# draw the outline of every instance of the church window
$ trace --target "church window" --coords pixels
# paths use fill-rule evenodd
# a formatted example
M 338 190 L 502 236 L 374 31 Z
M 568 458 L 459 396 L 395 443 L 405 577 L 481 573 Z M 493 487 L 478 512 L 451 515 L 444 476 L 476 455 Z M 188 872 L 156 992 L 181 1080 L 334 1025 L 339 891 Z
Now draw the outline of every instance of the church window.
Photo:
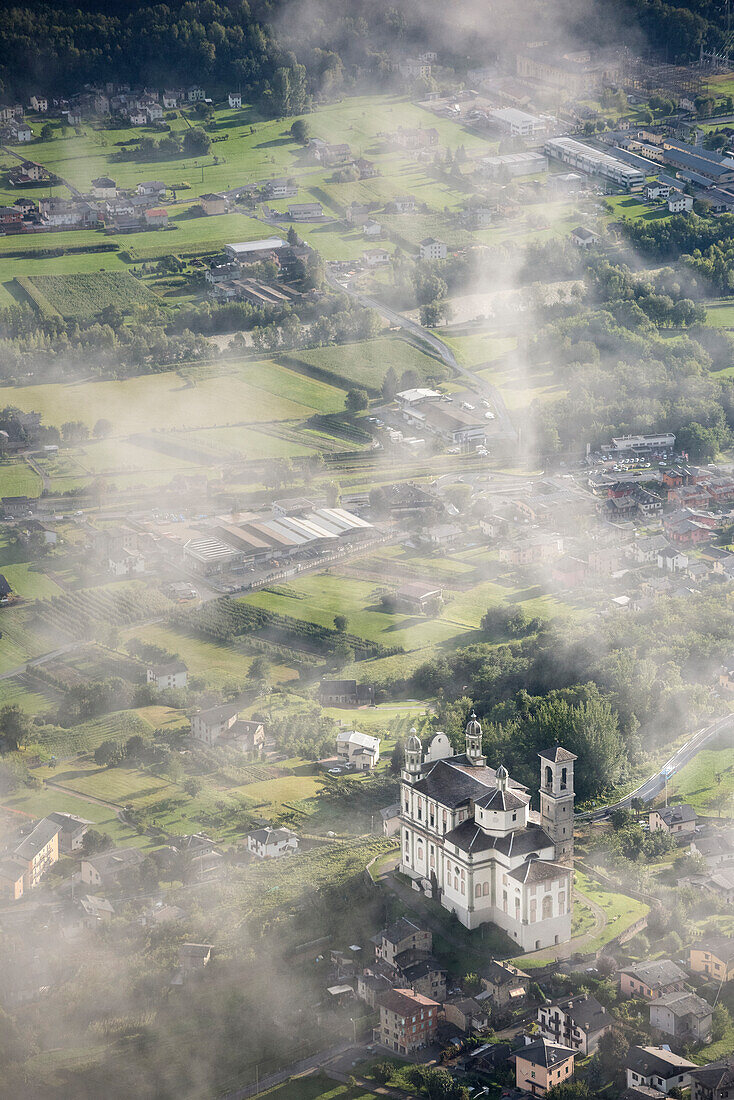
M 563 766 L 561 773 L 561 781 L 560 785 L 562 790 L 567 789 L 567 768 Z
M 488 896 L 489 894 L 489 882 L 485 882 L 483 885 L 483 896 Z
M 517 814 L 516 812 L 512 814 L 512 820 L 514 823 L 517 819 Z
M 530 899 L 530 912 L 529 919 L 532 924 L 537 920 L 537 899 Z
M 419 821 L 422 821 L 422 804 L 420 800 L 419 799 L 417 806 L 417 817 Z
M 423 849 L 422 844 L 419 840 L 417 847 L 417 858 L 420 860 L 424 859 L 423 858 Z
M 442 820 L 443 830 L 444 834 L 446 832 L 447 822 L 447 815 L 445 809 L 442 813 Z
M 552 774 L 552 770 L 550 766 L 546 766 L 545 771 L 545 786 L 550 789 L 552 786 L 553 779 Z
M 432 829 L 435 825 L 435 812 L 432 804 L 429 809 L 429 820 L 430 826 Z
M 507 891 L 503 891 L 503 909 L 506 914 L 508 911 L 508 898 Z
M 481 897 L 482 887 L 480 883 L 477 883 L 475 887 L 475 898 L 477 898 Z
M 542 902 L 542 919 L 550 919 L 553 915 L 553 900 L 551 895 L 545 895 Z

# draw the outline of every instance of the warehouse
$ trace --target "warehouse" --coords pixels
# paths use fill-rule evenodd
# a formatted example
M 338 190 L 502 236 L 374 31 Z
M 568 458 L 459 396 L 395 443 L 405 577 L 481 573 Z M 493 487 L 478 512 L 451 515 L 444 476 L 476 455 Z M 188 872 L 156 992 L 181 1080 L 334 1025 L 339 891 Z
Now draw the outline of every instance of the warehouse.
M 532 175 L 545 171 L 548 165 L 547 158 L 539 153 L 527 151 L 483 157 L 479 167 L 480 172 L 490 178 L 496 178 L 502 176 L 509 178 Z
M 545 142 L 544 151 L 547 155 L 555 158 L 591 176 L 600 176 L 629 191 L 641 190 L 645 180 L 645 174 L 638 168 L 626 163 L 619 157 L 568 137 L 550 138 Z

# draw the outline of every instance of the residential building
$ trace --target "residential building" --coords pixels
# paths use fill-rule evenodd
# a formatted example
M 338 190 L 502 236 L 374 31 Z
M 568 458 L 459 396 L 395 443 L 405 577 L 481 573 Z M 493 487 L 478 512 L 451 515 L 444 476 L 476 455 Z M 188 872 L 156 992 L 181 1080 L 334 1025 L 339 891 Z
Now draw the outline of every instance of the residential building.
M 416 213 L 417 207 L 417 202 L 412 196 L 403 196 L 393 200 L 392 205 L 394 206 L 396 213 L 403 215 Z
M 446 986 L 447 972 L 444 966 L 437 960 L 431 956 L 412 961 L 404 960 L 398 955 L 393 973 L 397 978 L 397 982 L 393 977 L 393 982 L 403 987 L 409 987 L 415 992 L 439 1002 L 445 1001 L 447 991 Z M 413 953 L 408 952 L 408 957 Z
M 468 997 L 457 997 L 445 1000 L 443 1007 L 445 1021 L 465 1033 L 481 1031 L 489 1027 L 489 1014 L 475 999 Z
M 692 196 L 676 190 L 672 190 L 667 200 L 667 206 L 670 213 L 688 213 L 692 211 L 694 200 Z M 734 179 L 734 172 L 730 178 Z
M 60 854 L 68 854 L 81 849 L 84 836 L 92 824 L 91 820 L 83 819 L 66 812 L 54 811 L 48 815 L 44 820 L 51 823 L 53 827 L 58 827 L 58 846 Z
M 36 887 L 47 872 L 59 860 L 59 838 L 60 826 L 49 818 L 44 818 L 33 827 L 14 849 L 11 857 L 23 870 L 23 894 Z
M 186 90 L 186 99 L 190 102 L 200 102 L 204 101 L 206 97 L 205 90 L 201 87 L 197 85 L 193 85 Z
M 108 177 L 102 176 L 91 181 L 91 193 L 95 199 L 112 199 L 116 198 L 117 192 L 117 187 L 115 181 Z
M 543 1037 L 522 1047 L 511 1056 L 510 1060 L 514 1061 L 516 1074 L 516 1087 L 532 1096 L 545 1096 L 550 1089 L 571 1079 L 574 1073 L 576 1052 L 567 1047 L 555 1043 Z
M 617 53 L 584 50 L 568 51 L 560 55 L 553 53 L 546 45 L 527 47 L 516 55 L 516 72 L 519 77 L 544 84 L 552 88 L 561 89 L 574 97 L 578 97 L 605 86 L 616 85 L 620 81 L 622 62 Z
M 240 109 L 242 106 L 242 95 L 238 92 L 228 92 L 228 106 L 232 109 Z
M 144 222 L 147 227 L 157 229 L 165 229 L 168 225 L 168 213 L 165 208 L 158 207 L 144 210 Z
M 445 242 L 429 237 L 420 242 L 419 251 L 419 259 L 428 261 L 444 259 L 447 255 L 447 247 Z
M 402 608 L 412 613 L 423 614 L 436 612 L 442 604 L 443 590 L 435 586 L 418 582 L 409 582 L 400 586 L 395 592 L 395 601 Z
M 712 1006 L 695 994 L 685 991 L 679 991 L 666 994 L 650 1002 L 649 1009 L 650 1026 L 656 1030 L 673 1037 L 682 1042 L 710 1042 L 712 1035 Z
M 146 198 L 153 198 L 159 200 L 165 195 L 166 190 L 166 186 L 164 182 L 159 180 L 153 180 L 151 181 L 144 181 L 137 184 L 136 189 L 137 194 Z
M 382 228 L 381 224 L 372 218 L 368 218 L 365 222 L 362 227 L 363 236 L 370 238 L 376 238 L 381 236 L 382 232 Z
M 205 215 L 210 216 L 215 215 L 226 214 L 228 207 L 228 200 L 222 193 L 208 193 L 199 196 L 199 203 Z
M 574 1050 L 584 1057 L 596 1053 L 600 1038 L 612 1027 L 613 1019 L 596 998 L 589 994 L 580 994 L 552 1004 L 541 1005 L 538 1010 L 538 1023 L 541 1034 L 550 1039 Z
M 684 991 L 686 977 L 685 973 L 675 962 L 666 959 L 648 963 L 631 964 L 622 968 L 620 972 L 620 989 L 623 996 L 641 998 L 647 1000 L 657 999 L 669 993 Z
M 328 707 L 374 705 L 374 685 L 359 683 L 355 680 L 322 679 L 320 683 L 319 692 L 319 700 L 322 706 Z
M 658 180 L 655 180 L 646 184 L 643 188 L 643 197 L 649 200 L 663 199 L 667 199 L 671 191 L 671 186 Z
M 496 770 L 487 766 L 482 750 L 482 728 L 473 714 L 465 730 L 466 753 L 452 755 L 446 738 L 436 759 L 431 745 L 426 755 L 414 732 L 407 743 L 401 786 L 402 822 L 400 871 L 418 882 L 443 907 L 453 911 L 466 928 L 475 928 L 487 921 L 497 924 L 526 951 L 550 946 L 570 939 L 572 904 L 570 867 L 562 862 L 573 858 L 573 766 L 576 756 L 559 746 L 541 754 L 540 814 L 530 815 L 530 794 L 524 786 L 512 780 L 502 765 Z
M 324 216 L 322 206 L 320 202 L 290 204 L 287 208 L 287 215 L 290 220 L 297 221 L 308 221 L 319 220 Z
M 358 771 L 371 771 L 379 761 L 380 751 L 380 738 L 365 734 L 355 730 L 341 731 L 337 734 L 337 754 L 349 764 L 354 766 Z
M 710 869 L 717 869 L 723 865 L 734 862 L 734 836 L 730 833 L 720 833 L 714 835 L 698 837 L 691 841 L 690 850 L 701 855 Z
M 397 957 L 411 951 L 413 959 L 424 957 L 430 954 L 432 947 L 432 932 L 421 928 L 406 918 L 399 918 L 396 922 L 384 929 L 374 937 L 376 959 L 386 962 L 389 966 L 394 966 Z
M 0 899 L 13 901 L 18 900 L 23 896 L 25 876 L 23 865 L 11 858 L 0 859 Z
M 722 936 L 691 945 L 689 949 L 689 968 L 693 973 L 706 976 L 717 982 L 726 982 L 734 980 L 734 937 Z
M 82 858 L 80 866 L 80 874 L 81 880 L 84 884 L 105 889 L 113 889 L 119 887 L 127 875 L 139 867 L 146 856 L 137 848 L 118 848 L 87 858 Z
M 527 995 L 530 982 L 530 976 L 509 961 L 493 960 L 487 969 L 486 975 L 482 976 L 481 983 L 484 989 L 489 995 L 493 1007 L 499 1010 L 511 1009 L 523 1003 Z
M 572 243 L 579 247 L 588 248 L 598 244 L 600 239 L 599 235 L 595 232 L 585 227 L 580 226 L 573 229 L 570 235 Z
M 248 834 L 247 843 L 248 851 L 259 858 L 264 859 L 275 859 L 295 853 L 298 849 L 299 843 L 297 835 L 291 830 L 284 827 L 276 828 L 264 827 Z
M 31 109 L 38 113 L 47 113 L 48 109 L 48 100 L 46 96 L 36 94 L 30 95 L 29 104 Z
M 178 960 L 179 966 L 185 974 L 203 970 L 210 962 L 214 948 L 212 944 L 184 943 L 179 947 Z
M 380 1011 L 379 1042 L 401 1054 L 408 1054 L 431 1043 L 435 1037 L 437 1027 L 439 1003 L 409 989 L 391 989 L 378 995 L 377 1001 Z
M 196 713 L 190 719 L 192 736 L 206 745 L 227 744 L 244 752 L 260 755 L 263 751 L 265 739 L 264 727 L 262 723 L 240 719 L 238 704 L 222 704 Z
M 431 64 L 424 60 L 416 58 L 409 58 L 399 62 L 399 71 L 401 76 L 408 79 L 421 79 L 426 80 L 430 79 L 432 69 Z
M 691 1100 L 729 1100 L 734 1094 L 734 1056 L 730 1055 L 723 1059 L 703 1067 L 697 1067 L 690 1072 L 691 1088 Z
M 661 831 L 671 835 L 684 837 L 695 833 L 697 818 L 696 811 L 688 804 L 677 804 L 656 809 L 651 811 L 648 818 L 650 832 Z
M 390 262 L 391 255 L 388 249 L 384 248 L 372 248 L 364 251 L 363 255 L 363 259 L 368 267 L 375 267 L 384 265 Z
M 146 681 L 155 685 L 158 690 L 183 689 L 187 684 L 187 667 L 181 660 L 172 660 L 165 663 L 148 666 L 146 673 Z
M 680 1089 L 687 1087 L 690 1083 L 690 1071 L 697 1068 L 695 1063 L 676 1054 L 666 1047 L 644 1046 L 631 1046 L 625 1064 L 627 1085 L 631 1087 L 639 1086 L 656 1089 L 658 1093 L 667 1095 L 673 1088 Z
M 274 199 L 281 198 L 290 198 L 295 196 L 298 192 L 298 188 L 295 181 L 284 178 L 268 180 L 263 186 L 262 190 L 266 198 Z

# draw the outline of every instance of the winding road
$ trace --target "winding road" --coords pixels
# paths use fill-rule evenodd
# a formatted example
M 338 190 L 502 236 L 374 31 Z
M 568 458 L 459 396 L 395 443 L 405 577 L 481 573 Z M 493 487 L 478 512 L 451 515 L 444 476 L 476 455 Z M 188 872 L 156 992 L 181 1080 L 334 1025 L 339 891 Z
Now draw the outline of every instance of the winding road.
M 629 808 L 633 799 L 637 798 L 648 801 L 664 789 L 666 780 L 678 772 L 695 757 L 708 742 L 727 729 L 731 729 L 734 722 L 734 713 L 729 713 L 708 726 L 697 730 L 658 771 L 643 782 L 640 786 L 618 801 L 574 816 L 577 821 L 595 821 L 604 819 L 615 810 Z

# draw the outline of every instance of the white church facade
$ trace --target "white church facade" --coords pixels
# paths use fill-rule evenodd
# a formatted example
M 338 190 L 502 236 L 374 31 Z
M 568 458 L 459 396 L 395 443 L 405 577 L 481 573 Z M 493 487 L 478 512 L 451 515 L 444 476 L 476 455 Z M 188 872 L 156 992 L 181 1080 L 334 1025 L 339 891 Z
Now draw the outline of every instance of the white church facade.
M 525 951 L 543 948 L 567 941 L 571 936 L 574 784 L 573 775 L 574 755 L 557 745 L 541 754 L 540 813 L 531 810 L 529 789 L 511 779 L 503 765 L 496 770 L 488 766 L 482 752 L 482 728 L 474 714 L 466 727 L 466 753 L 454 754 L 445 733 L 436 734 L 424 755 L 420 740 L 413 733 L 407 744 L 401 782 L 401 871 L 419 882 L 424 892 L 455 913 L 465 927 L 473 929 L 488 921 L 496 924 Z

